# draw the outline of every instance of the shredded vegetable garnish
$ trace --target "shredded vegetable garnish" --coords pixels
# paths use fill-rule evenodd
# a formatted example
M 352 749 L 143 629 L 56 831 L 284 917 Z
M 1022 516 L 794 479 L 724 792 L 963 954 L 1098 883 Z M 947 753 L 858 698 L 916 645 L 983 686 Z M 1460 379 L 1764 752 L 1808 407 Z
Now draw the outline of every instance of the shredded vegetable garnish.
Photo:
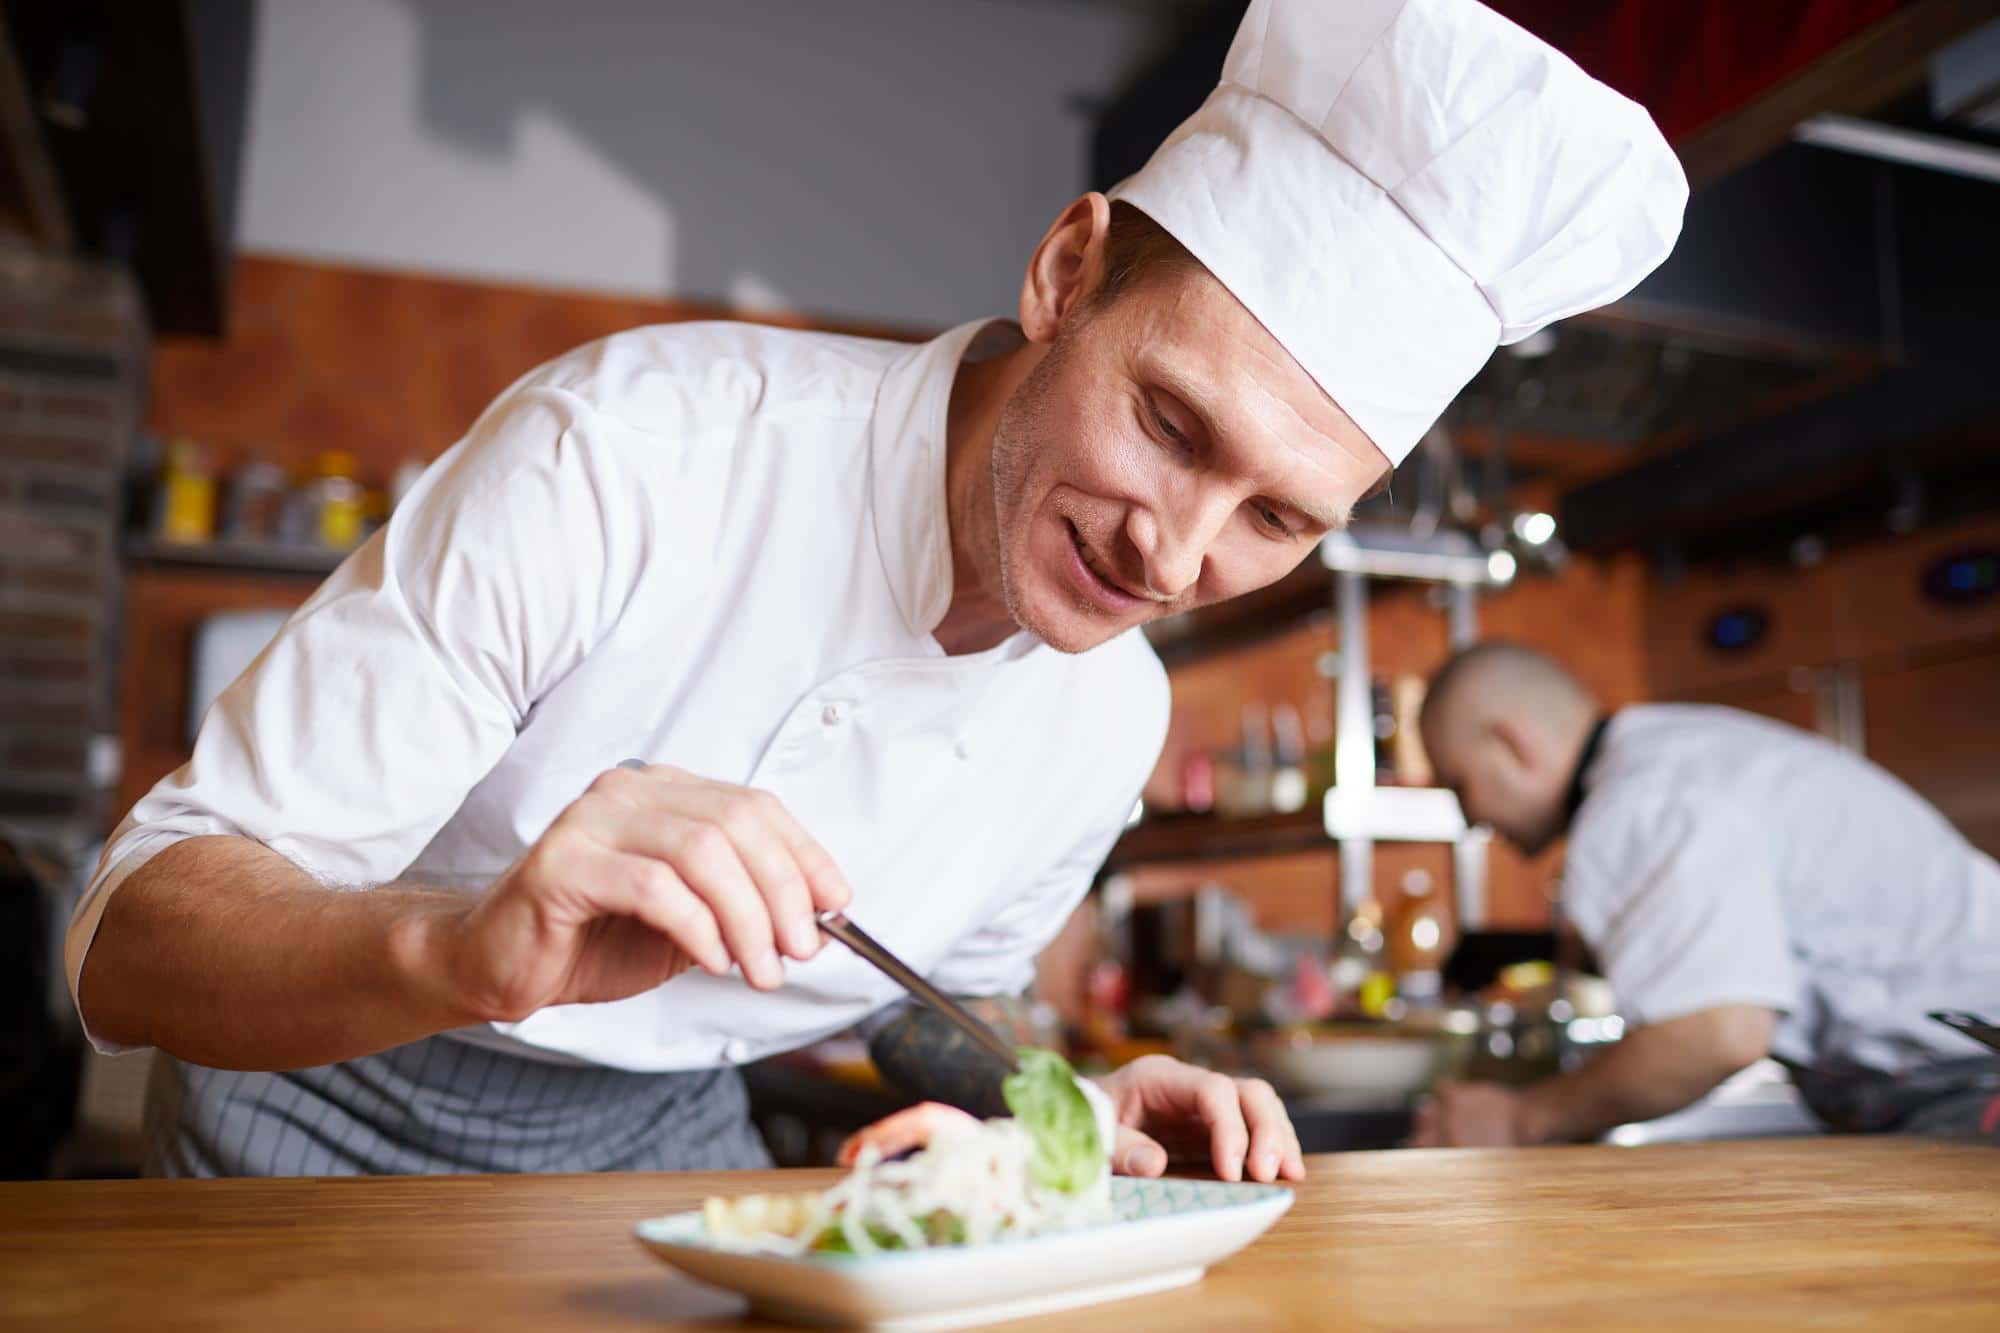
M 851 1174 L 824 1193 L 709 1200 L 703 1210 L 706 1233 L 716 1244 L 771 1253 L 831 1252 L 860 1254 L 984 1243 L 1051 1232 L 1103 1220 L 1110 1212 L 1108 1153 L 1113 1120 L 1108 1099 L 1051 1052 L 1023 1048 L 1021 1072 L 1008 1080 L 1005 1097 L 1017 1118 L 980 1121 L 960 1116 L 939 1119 L 924 1149 L 900 1160 L 882 1161 L 875 1147 L 863 1147 Z

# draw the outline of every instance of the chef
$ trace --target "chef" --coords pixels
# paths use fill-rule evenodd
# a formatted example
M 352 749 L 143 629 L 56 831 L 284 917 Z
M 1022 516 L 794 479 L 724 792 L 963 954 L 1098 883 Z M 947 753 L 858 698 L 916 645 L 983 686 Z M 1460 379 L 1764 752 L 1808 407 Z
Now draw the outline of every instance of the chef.
M 863 1023 L 884 1074 L 916 1094 L 996 1111 L 996 1066 L 852 955 L 821 947 L 814 912 L 839 907 L 936 982 L 1001 1021 L 1132 809 L 1167 727 L 1167 681 L 1139 626 L 1268 585 L 1296 566 L 1399 461 L 1497 345 L 1625 293 L 1671 249 L 1687 192 L 1676 160 L 1644 112 L 1472 0 L 1257 0 L 1214 93 L 1132 179 L 1065 207 L 1027 260 L 1016 321 L 977 320 L 918 347 L 721 323 L 641 329 L 577 349 L 516 382 L 431 469 L 388 525 L 320 588 L 208 715 L 189 762 L 142 799 L 115 832 L 67 934 L 67 975 L 94 1043 L 165 1051 L 149 1096 L 155 1172 L 230 1174 L 729 1167 L 763 1162 L 735 1067 Z M 1269 1087 L 1149 1057 L 1103 1079 L 1121 1119 L 1116 1166 L 1156 1174 L 1174 1147 L 1198 1150 L 1225 1179 L 1300 1175 L 1298 1139 Z
M 1531 855 L 1566 834 L 1563 910 L 1598 955 L 1629 1027 L 1623 1041 L 1577 1070 L 1525 1088 L 1447 1084 L 1418 1118 L 1417 1145 L 1519 1144 L 1591 1138 L 1618 1124 L 1661 1116 L 1694 1102 L 1731 1074 L 1771 1053 L 1787 1066 L 1805 1101 L 1832 1129 L 1979 1136 L 2000 1144 L 2000 1061 L 1973 1040 L 1927 1018 L 1929 1010 L 2000 1011 L 2000 868 L 1922 799 L 1880 768 L 1808 733 L 1726 707 L 1638 705 L 1607 714 L 1575 679 L 1544 654 L 1496 642 L 1467 649 L 1438 672 L 1423 707 L 1421 732 L 1440 779 L 1457 792 L 1469 820 L 1484 822 Z

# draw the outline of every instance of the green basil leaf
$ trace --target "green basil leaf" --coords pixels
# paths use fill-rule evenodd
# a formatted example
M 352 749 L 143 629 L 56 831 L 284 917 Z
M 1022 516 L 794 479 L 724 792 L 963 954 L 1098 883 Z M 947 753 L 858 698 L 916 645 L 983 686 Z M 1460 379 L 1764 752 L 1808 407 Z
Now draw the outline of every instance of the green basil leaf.
M 1002 1083 L 1005 1103 L 1030 1134 L 1033 1144 L 1030 1171 L 1038 1184 L 1065 1194 L 1079 1194 L 1095 1183 L 1104 1169 L 1105 1149 L 1091 1104 L 1078 1086 L 1074 1070 L 1059 1054 L 1042 1048 L 1021 1047 L 1017 1053 L 1021 1068 Z

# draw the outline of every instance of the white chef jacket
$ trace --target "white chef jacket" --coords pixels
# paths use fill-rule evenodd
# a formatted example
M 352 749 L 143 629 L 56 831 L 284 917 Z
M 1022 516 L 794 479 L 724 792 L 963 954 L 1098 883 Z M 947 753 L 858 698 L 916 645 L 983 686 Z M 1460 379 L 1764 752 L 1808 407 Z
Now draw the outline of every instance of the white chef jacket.
M 2000 865 L 1971 845 L 1938 811 L 1884 770 L 1815 736 L 1757 716 L 1721 707 L 1658 704 L 1621 709 L 1610 721 L 1597 757 L 1584 775 L 1585 795 L 1570 832 L 1563 886 L 1565 909 L 1596 951 L 1628 1020 L 1653 1023 L 1731 1002 L 1764 1005 L 1780 1012 L 1773 1053 L 1798 1065 L 1847 1062 L 1893 1074 L 1945 1056 L 1977 1056 L 1984 1048 L 1924 1017 L 1932 1009 L 2000 1010 Z
M 114 834 L 67 932 L 66 965 L 72 990 L 108 897 L 139 863 L 181 838 L 221 832 L 260 840 L 330 885 L 365 887 L 402 878 L 478 891 L 514 861 L 598 773 L 632 756 L 771 791 L 832 854 L 855 889 L 852 917 L 950 993 L 1017 993 L 1031 981 L 1033 959 L 1066 920 L 1127 817 L 1163 743 L 1169 706 L 1165 671 L 1135 632 L 1080 655 L 1064 655 L 1022 631 L 988 652 L 948 657 L 933 636 L 953 589 L 944 489 L 947 403 L 957 364 L 1019 345 L 1018 329 L 997 322 L 967 325 L 920 346 L 713 322 L 636 329 L 575 350 L 514 384 L 427 473 L 384 529 L 342 564 L 208 713 L 189 762 L 142 798 Z M 619 1003 L 561 1006 L 457 1035 L 484 1045 L 634 1070 L 677 1070 L 748 1061 L 842 1030 L 899 996 L 893 985 L 845 949 L 827 948 L 770 994 L 694 971 Z

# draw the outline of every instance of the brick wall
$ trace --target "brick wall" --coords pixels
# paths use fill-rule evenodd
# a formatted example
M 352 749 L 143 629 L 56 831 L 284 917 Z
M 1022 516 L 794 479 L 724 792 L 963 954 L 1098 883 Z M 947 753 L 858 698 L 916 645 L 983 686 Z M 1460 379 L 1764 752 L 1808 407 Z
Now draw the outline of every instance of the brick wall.
M 141 406 L 146 347 L 142 309 L 135 287 L 123 273 L 95 262 L 41 253 L 18 242 L 0 241 L 0 816 L 93 821 L 103 800 L 90 772 L 93 739 L 109 732 L 119 589 L 117 550 L 125 460 Z
M 354 454 L 362 481 L 382 485 L 404 460 L 427 461 L 451 445 L 502 390 L 538 364 L 591 341 L 628 328 L 691 319 L 750 318 L 781 325 L 891 337 L 917 337 L 914 331 L 857 326 L 776 314 L 747 316 L 713 304 L 629 298 L 305 262 L 271 256 L 240 255 L 234 264 L 228 326 L 223 338 L 166 337 L 155 348 L 146 424 L 161 440 L 186 435 L 206 445 L 215 468 L 225 475 L 250 457 L 300 469 L 325 450 Z

